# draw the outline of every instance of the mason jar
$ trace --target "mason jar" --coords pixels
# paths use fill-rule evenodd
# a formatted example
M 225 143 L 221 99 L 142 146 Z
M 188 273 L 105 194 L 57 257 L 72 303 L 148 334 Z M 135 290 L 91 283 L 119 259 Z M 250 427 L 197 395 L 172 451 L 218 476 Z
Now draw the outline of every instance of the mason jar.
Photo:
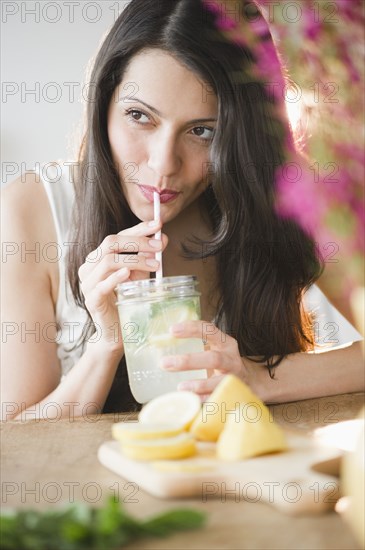
M 163 356 L 203 352 L 205 347 L 201 338 L 175 338 L 170 331 L 170 327 L 177 323 L 201 319 L 200 300 L 200 293 L 197 289 L 198 282 L 196 276 L 175 276 L 158 279 L 150 279 L 128 282 L 117 285 L 117 303 L 124 345 L 125 355 L 131 391 L 137 402 L 143 404 L 157 396 L 172 391 L 176 391 L 178 383 L 185 380 L 207 378 L 207 370 L 198 370 L 174 372 L 165 371 L 161 366 Z

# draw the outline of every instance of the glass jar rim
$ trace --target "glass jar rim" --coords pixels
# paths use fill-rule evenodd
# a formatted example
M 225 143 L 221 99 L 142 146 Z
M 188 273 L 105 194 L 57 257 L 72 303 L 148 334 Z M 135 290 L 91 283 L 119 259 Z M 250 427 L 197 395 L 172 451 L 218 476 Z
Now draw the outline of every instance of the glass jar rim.
M 133 297 L 142 292 L 152 290 L 168 292 L 170 289 L 187 286 L 195 286 L 199 283 L 196 275 L 183 275 L 179 276 L 164 277 L 161 279 L 155 279 L 157 278 L 132 281 L 118 284 L 116 290 L 118 297 L 124 296 L 125 297 Z
M 155 278 L 151 279 L 147 279 L 132 281 L 121 283 L 117 285 L 117 289 L 127 289 L 135 287 L 139 288 L 150 287 L 156 287 L 164 285 L 169 286 L 173 286 L 188 283 L 196 282 L 198 278 L 194 275 L 182 275 L 184 276 L 179 276 L 163 277 L 160 279 Z

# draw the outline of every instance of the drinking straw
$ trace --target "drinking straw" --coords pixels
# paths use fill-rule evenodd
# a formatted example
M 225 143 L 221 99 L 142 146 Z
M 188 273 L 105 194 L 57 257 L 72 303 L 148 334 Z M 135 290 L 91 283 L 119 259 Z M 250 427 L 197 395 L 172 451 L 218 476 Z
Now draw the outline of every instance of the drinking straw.
M 158 192 L 154 192 L 154 221 L 157 221 L 156 222 L 160 220 L 160 196 Z M 156 273 L 156 279 L 162 279 L 163 275 L 162 268 L 162 252 L 160 251 L 155 254 L 155 258 L 159 261 L 160 265 L 160 266 Z M 155 239 L 161 240 L 161 230 L 155 234 Z

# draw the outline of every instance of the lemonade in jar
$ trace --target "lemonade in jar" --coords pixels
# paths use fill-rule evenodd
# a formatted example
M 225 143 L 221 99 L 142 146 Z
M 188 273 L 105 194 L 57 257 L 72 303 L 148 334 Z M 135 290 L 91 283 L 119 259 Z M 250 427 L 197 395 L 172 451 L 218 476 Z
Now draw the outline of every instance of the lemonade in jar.
M 175 276 L 129 282 L 118 285 L 117 290 L 118 299 L 117 303 L 122 333 L 129 380 L 132 393 L 138 403 L 145 403 L 157 396 L 177 389 L 178 383 L 184 380 L 207 378 L 206 370 L 200 370 L 173 372 L 164 371 L 161 367 L 162 356 L 191 353 L 204 352 L 203 338 L 175 338 L 170 331 L 171 326 L 178 323 L 193 320 L 201 319 L 200 304 L 200 294 L 197 290 L 197 278 L 193 276 Z

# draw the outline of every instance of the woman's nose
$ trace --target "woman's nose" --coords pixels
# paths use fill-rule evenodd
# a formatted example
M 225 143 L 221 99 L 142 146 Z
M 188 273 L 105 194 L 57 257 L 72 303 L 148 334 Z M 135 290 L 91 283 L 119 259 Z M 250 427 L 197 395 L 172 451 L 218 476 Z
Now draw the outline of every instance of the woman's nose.
M 181 158 L 179 154 L 175 136 L 170 133 L 162 132 L 151 137 L 151 141 L 149 149 L 149 154 L 148 167 L 159 177 L 171 177 L 179 171 L 181 164 Z

